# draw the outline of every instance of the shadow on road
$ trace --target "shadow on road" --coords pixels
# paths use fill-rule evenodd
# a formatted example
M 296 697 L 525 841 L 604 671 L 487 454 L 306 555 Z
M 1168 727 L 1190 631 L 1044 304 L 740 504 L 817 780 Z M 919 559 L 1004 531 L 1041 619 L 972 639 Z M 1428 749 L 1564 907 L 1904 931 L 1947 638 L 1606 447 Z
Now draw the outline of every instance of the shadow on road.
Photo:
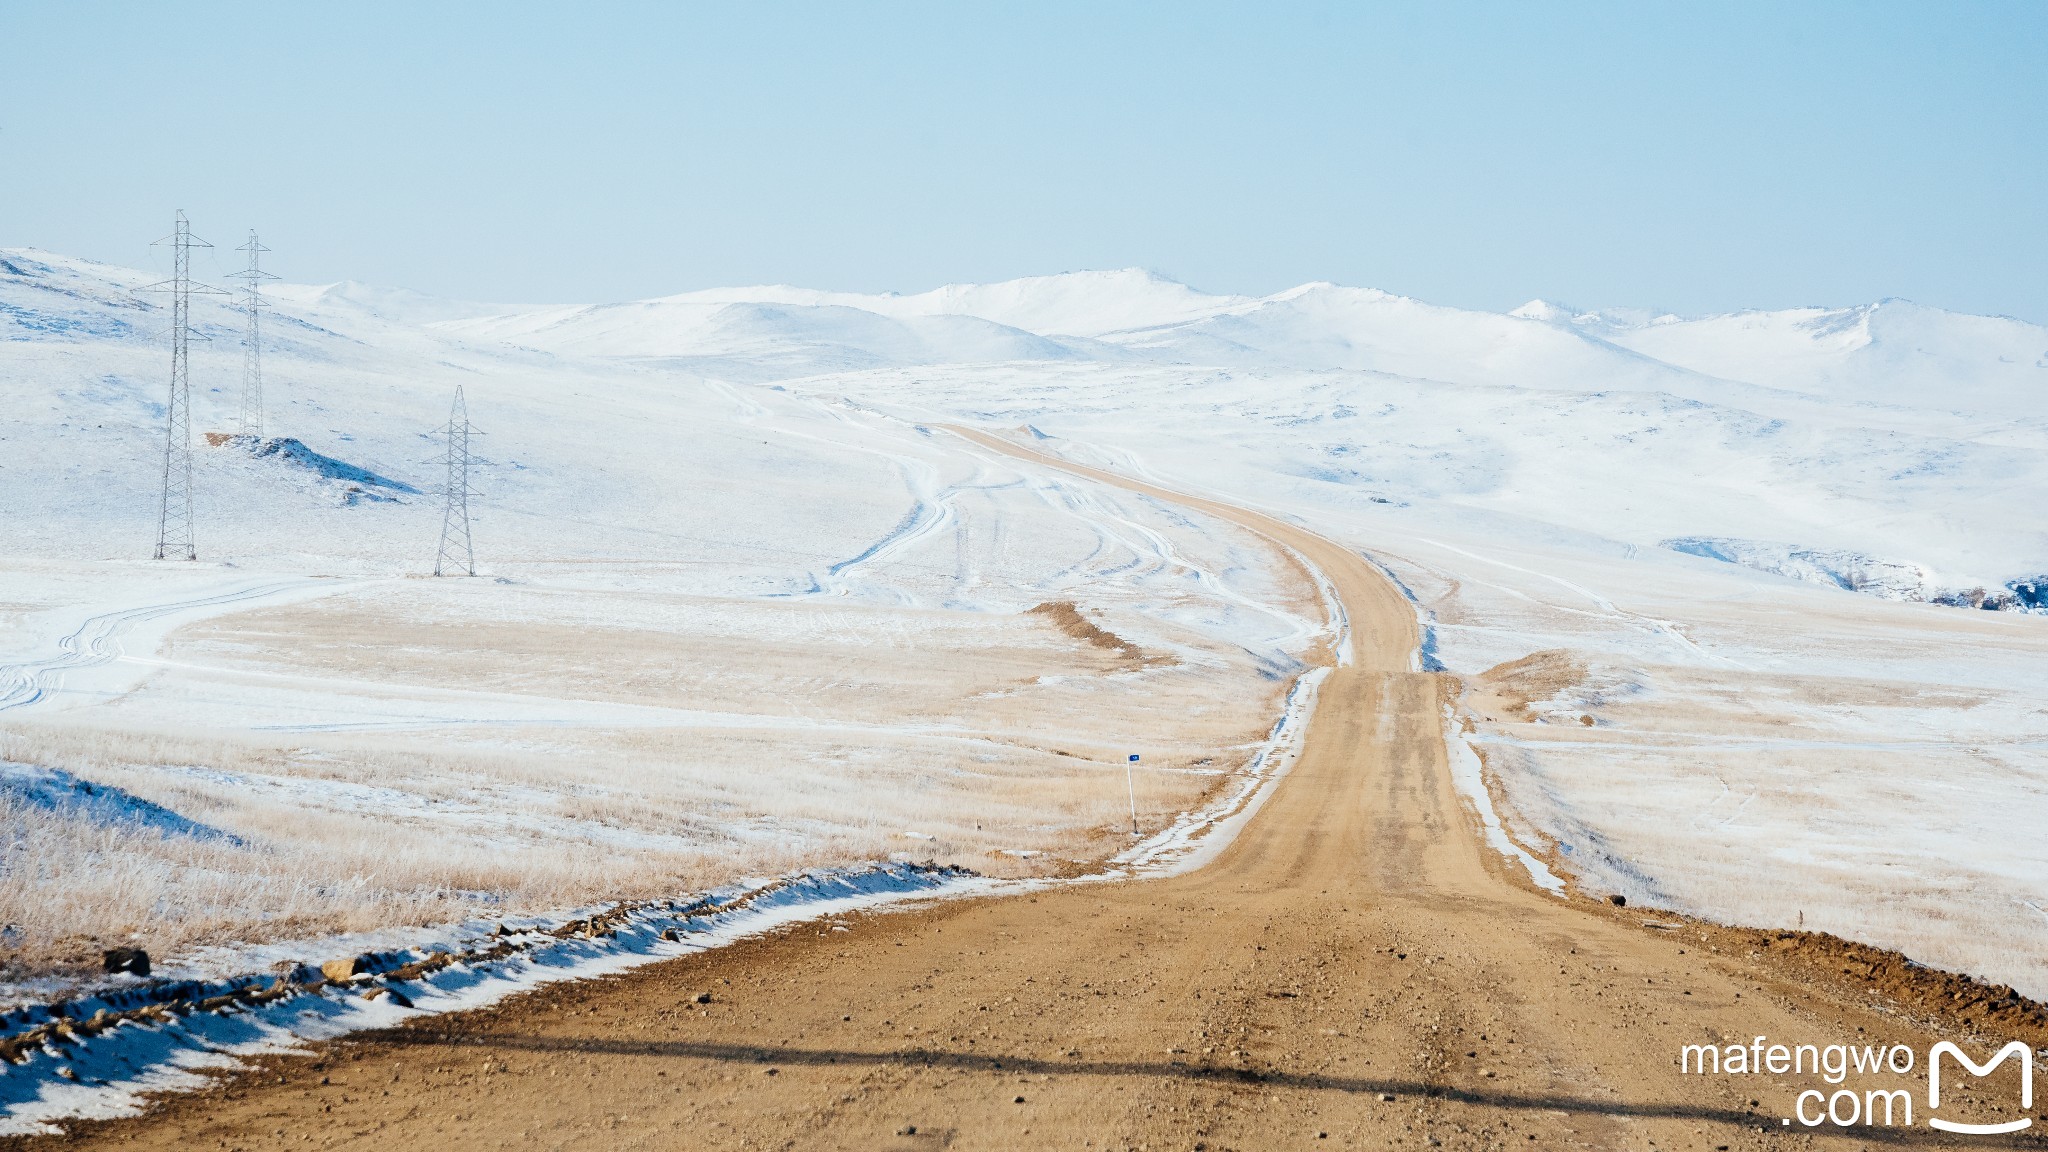
M 1502 1111 L 1550 1111 L 1592 1116 L 1670 1118 L 1764 1129 L 1780 1128 L 1779 1118 L 1742 1110 L 1673 1103 L 1630 1104 L 1571 1096 L 1487 1092 L 1416 1080 L 1338 1076 L 1171 1061 L 1100 1061 L 997 1056 L 929 1048 L 907 1048 L 879 1051 L 826 1048 L 764 1047 L 690 1041 L 663 1041 L 486 1034 L 449 1035 L 426 1029 L 404 1029 L 375 1034 L 378 1041 L 411 1046 L 450 1046 L 546 1053 L 685 1059 L 784 1067 L 852 1065 L 940 1068 L 955 1071 L 1018 1074 L 1152 1078 L 1352 1094 L 1390 1094 L 1400 1098 L 1418 1097 Z M 1857 1127 L 1853 1138 L 1866 1143 L 1899 1144 L 1944 1143 L 1936 1133 L 1922 1129 Z M 1847 1130 L 1827 1129 L 1827 1134 L 1844 1135 Z M 1803 1135 L 1814 1130 L 1795 1127 Z

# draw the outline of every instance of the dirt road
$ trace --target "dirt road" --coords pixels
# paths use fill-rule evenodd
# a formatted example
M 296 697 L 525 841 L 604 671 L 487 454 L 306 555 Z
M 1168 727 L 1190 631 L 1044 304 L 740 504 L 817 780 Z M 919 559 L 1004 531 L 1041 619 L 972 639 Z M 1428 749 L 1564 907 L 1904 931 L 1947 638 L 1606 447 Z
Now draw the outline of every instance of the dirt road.
M 1477 841 L 1448 779 L 1442 731 L 1452 679 L 1408 671 L 1418 636 L 1412 610 L 1368 562 L 1314 534 L 1241 509 L 1159 493 L 1240 523 L 1296 550 L 1333 582 L 1352 620 L 1358 661 L 1327 679 L 1301 762 L 1235 844 L 1209 867 L 1174 880 L 1070 885 L 1031 896 L 959 902 L 799 929 L 611 979 L 570 986 L 283 1061 L 145 1118 L 83 1127 L 73 1139 L 126 1147 L 1088 1149 L 1445 1148 L 1750 1148 L 1791 1144 L 1969 1144 L 1925 1129 L 1785 1126 L 1800 1088 L 1834 1088 L 1809 1075 L 1681 1075 L 1681 1044 L 1905 1042 L 1924 1054 L 1931 1038 L 1850 997 L 1877 1001 L 1859 987 L 1794 982 L 1722 931 L 1646 929 L 1635 911 L 1559 899 L 1517 883 Z M 2005 1117 L 2013 1107 L 1988 1088 L 1973 1105 L 1950 1092 L 1942 1114 Z M 1976 1140 L 1976 1146 L 2035 1145 L 2037 1132 Z M 1923 1109 L 1924 1075 L 1897 1081 Z M 1124 477 L 1072 468 L 1113 484 L 1143 488 Z M 997 451 L 1024 450 L 974 433 Z

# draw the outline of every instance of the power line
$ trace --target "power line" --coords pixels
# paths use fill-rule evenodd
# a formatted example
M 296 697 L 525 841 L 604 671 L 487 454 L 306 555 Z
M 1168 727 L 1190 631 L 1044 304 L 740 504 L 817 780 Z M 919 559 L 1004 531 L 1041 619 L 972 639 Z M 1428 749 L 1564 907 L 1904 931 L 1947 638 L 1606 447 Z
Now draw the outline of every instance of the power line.
M 479 495 L 470 488 L 469 473 L 474 461 L 470 448 L 470 437 L 483 434 L 475 431 L 469 420 L 462 386 L 457 387 L 447 426 L 438 430 L 447 440 L 444 516 L 434 575 L 476 575 L 474 561 L 469 504 L 470 496 Z
M 210 248 L 208 243 L 193 236 L 183 210 L 176 212 L 174 233 L 154 243 L 171 245 L 173 253 L 172 279 L 144 287 L 141 291 L 165 291 L 173 295 L 172 362 L 156 559 L 196 560 L 192 472 L 188 343 L 191 336 L 190 299 L 193 292 L 220 293 L 219 289 L 193 284 L 190 274 L 190 249 L 195 246 Z
M 270 250 L 258 242 L 257 233 L 252 229 L 247 243 L 236 250 L 248 252 L 247 268 L 228 276 L 243 281 L 243 306 L 247 319 L 247 329 L 239 432 L 244 436 L 257 437 L 263 436 L 264 412 L 259 310 L 270 306 L 261 293 L 262 280 L 278 278 L 260 269 L 259 254 Z

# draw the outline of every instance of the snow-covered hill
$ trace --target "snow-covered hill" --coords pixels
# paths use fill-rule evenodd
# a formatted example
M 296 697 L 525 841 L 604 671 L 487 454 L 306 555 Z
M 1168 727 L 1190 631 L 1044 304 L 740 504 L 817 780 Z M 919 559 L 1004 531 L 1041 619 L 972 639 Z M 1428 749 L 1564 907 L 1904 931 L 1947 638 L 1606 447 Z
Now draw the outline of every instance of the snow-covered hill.
M 562 354 L 651 361 L 733 380 L 758 381 L 868 368 L 950 363 L 1076 359 L 1082 354 L 1055 340 L 971 315 L 946 314 L 891 316 L 843 304 L 669 299 L 473 319 L 439 326 L 468 340 L 499 342 Z
M 1027 277 L 993 284 L 956 284 L 913 295 L 840 293 L 781 286 L 711 289 L 663 298 L 660 303 L 695 304 L 748 303 L 847 307 L 891 317 L 969 316 L 1047 336 L 1100 337 L 1113 333 L 1190 322 L 1259 303 L 1256 298 L 1210 295 L 1138 268 Z
M 370 317 L 402 325 L 418 325 L 496 315 L 508 311 L 507 306 L 445 299 L 400 288 L 384 288 L 350 281 L 326 285 L 271 284 L 266 290 L 271 297 L 289 302 L 304 314 L 317 316 Z
M 1436 306 L 1379 291 L 1317 283 L 1191 321 L 1112 335 L 1106 338 L 1152 359 L 1178 363 L 1254 368 L 1364 371 L 1440 382 L 1579 391 L 1621 389 L 1690 392 L 1705 384 L 1686 371 L 1631 353 L 1566 328 L 1529 323 L 1518 317 Z

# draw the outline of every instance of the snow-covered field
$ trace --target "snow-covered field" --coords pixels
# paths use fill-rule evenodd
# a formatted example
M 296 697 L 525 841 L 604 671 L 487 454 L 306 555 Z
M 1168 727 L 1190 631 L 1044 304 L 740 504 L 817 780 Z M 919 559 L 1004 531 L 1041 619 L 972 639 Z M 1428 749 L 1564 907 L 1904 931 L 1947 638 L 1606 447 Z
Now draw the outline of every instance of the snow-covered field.
M 169 950 L 225 935 L 278 938 L 703 886 L 799 866 L 907 856 L 1026 874 L 1114 852 L 1126 747 L 1146 753 L 1141 815 L 1158 828 L 1251 756 L 1316 635 L 1315 593 L 1239 530 L 982 453 L 938 424 L 1005 429 L 1049 451 L 1285 514 L 1373 555 L 1405 582 L 1432 626 L 1429 658 L 1472 679 L 1469 736 L 1521 841 L 1584 887 L 1735 921 L 1831 929 L 2048 994 L 2048 843 L 2048 615 L 2034 613 L 2048 565 L 2048 330 L 1904 304 L 1702 318 L 1583 313 L 1538 302 L 1507 316 L 1440 308 L 1374 291 L 1313 284 L 1268 298 L 1210 296 L 1136 272 L 1086 273 L 879 298 L 771 286 L 585 307 L 507 310 L 350 286 L 282 288 L 271 328 L 272 431 L 316 452 L 202 451 L 199 567 L 150 563 L 165 360 L 159 302 L 128 291 L 157 276 L 17 250 L 0 256 L 0 372 L 13 414 L 0 440 L 0 528 L 21 543 L 0 571 L 1 704 L 17 842 L 0 887 L 18 961 L 42 964 L 135 932 Z M 487 579 L 432 582 L 436 427 L 459 383 L 485 436 L 477 537 Z M 236 316 L 205 304 L 199 428 L 228 428 L 240 377 Z M 53 769 L 159 807 L 109 825 L 106 805 L 51 802 Z M 1129 645 L 1090 641 L 1057 602 Z M 118 848 L 125 871 L 80 866 Z
M 0 369 L 13 414 L 0 441 L 0 524 L 23 545 L 0 569 L 0 748 L 13 850 L 0 877 L 0 910 L 20 998 L 97 969 L 100 948 L 141 942 L 173 973 L 224 975 L 235 961 L 220 941 L 306 940 L 327 934 L 687 892 L 816 865 L 931 858 L 998 875 L 1060 873 L 1128 846 L 1125 754 L 1145 754 L 1135 781 L 1141 825 L 1162 829 L 1254 757 L 1323 623 L 1317 590 L 1238 528 L 1028 468 L 953 436 L 834 399 L 470 342 L 392 318 L 450 311 L 390 292 L 285 290 L 270 320 L 270 432 L 307 446 L 265 454 L 234 443 L 198 450 L 199 564 L 152 562 L 164 363 L 160 312 L 129 290 L 151 276 L 17 252 L 0 265 Z M 480 428 L 479 580 L 426 579 L 439 527 L 435 429 L 459 383 Z M 232 428 L 240 371 L 234 314 L 200 306 L 212 344 L 194 352 L 198 429 Z

